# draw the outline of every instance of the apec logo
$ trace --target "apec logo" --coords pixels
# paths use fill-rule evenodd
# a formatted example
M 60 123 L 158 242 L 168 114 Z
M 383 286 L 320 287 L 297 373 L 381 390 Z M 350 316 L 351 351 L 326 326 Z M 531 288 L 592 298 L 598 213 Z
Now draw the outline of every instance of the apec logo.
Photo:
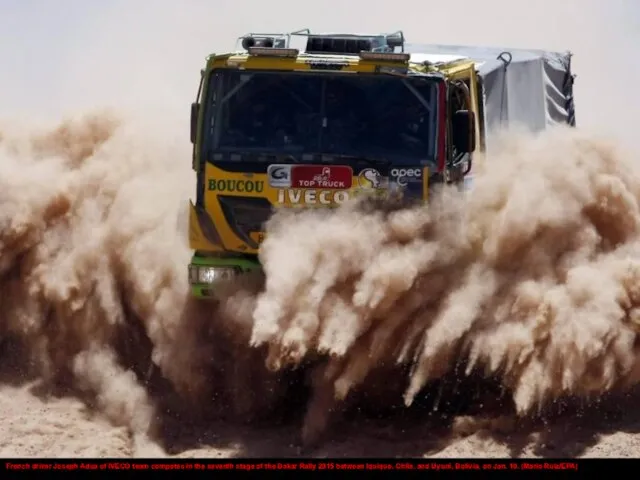
M 390 174 L 391 180 L 401 186 L 406 186 L 410 182 L 417 181 L 421 181 L 423 174 L 422 169 L 418 168 L 392 168 Z
M 291 187 L 291 173 L 292 165 L 280 164 L 273 164 L 268 166 L 267 172 L 268 180 L 270 187 L 282 188 Z

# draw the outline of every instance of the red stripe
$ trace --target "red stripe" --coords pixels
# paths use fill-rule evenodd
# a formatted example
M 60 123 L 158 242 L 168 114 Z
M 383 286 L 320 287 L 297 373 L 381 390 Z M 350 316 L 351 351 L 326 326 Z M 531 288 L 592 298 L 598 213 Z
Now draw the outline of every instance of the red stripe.
M 445 166 L 446 144 L 447 125 L 446 122 L 446 85 L 444 81 L 438 83 L 438 105 L 439 109 L 438 120 L 438 138 L 439 142 L 438 147 L 438 159 L 437 157 L 438 173 L 443 173 Z

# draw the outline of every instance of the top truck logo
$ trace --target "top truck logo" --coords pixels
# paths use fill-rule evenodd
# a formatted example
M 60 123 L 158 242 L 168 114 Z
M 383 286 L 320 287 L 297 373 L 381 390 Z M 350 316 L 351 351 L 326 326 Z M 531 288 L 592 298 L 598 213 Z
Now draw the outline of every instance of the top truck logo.
M 352 187 L 353 173 L 351 167 L 347 166 L 328 166 L 306 165 L 297 165 L 291 169 L 291 188 L 322 189 L 348 189 Z
M 347 166 L 296 165 L 284 164 L 273 164 L 268 166 L 267 173 L 268 181 L 270 186 L 276 188 L 295 188 L 318 189 L 348 189 L 352 187 L 353 173 L 351 167 Z

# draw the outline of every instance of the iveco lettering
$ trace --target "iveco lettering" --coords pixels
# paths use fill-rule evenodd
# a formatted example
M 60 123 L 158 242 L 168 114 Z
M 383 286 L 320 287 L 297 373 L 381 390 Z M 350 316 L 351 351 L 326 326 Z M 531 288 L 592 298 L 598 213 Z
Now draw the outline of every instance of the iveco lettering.
M 441 191 L 437 185 L 448 184 L 463 191 L 463 186 L 472 184 L 475 156 L 492 145 L 505 120 L 514 119 L 538 131 L 541 125 L 575 124 L 571 54 L 502 48 L 408 44 L 402 31 L 367 35 L 352 33 L 325 34 L 303 30 L 281 33 L 251 33 L 239 36 L 234 50 L 210 55 L 201 71 L 196 100 L 191 104 L 190 139 L 193 146 L 194 196 L 190 206 L 188 236 L 193 255 L 187 272 L 194 297 L 219 301 L 227 281 L 251 272 L 264 276 L 259 257 L 267 223 L 276 209 L 340 208 L 358 196 L 393 197 L 430 206 L 429 200 Z
M 350 195 L 348 191 L 316 190 L 288 189 L 290 190 L 280 190 L 278 193 L 278 204 L 287 204 L 297 205 L 301 204 L 306 205 L 330 205 L 341 204 L 350 199 Z

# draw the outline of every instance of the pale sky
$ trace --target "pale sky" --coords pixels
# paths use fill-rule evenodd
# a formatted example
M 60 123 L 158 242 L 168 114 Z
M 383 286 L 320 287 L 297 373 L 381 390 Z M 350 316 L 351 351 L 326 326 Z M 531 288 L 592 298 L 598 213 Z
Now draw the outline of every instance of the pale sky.
M 196 93 L 199 71 L 207 54 L 232 49 L 237 37 L 249 31 L 291 31 L 307 27 L 319 31 L 364 32 L 387 32 L 402 29 L 410 43 L 472 44 L 570 50 L 575 53 L 577 119 L 580 127 L 608 129 L 634 140 L 636 135 L 631 117 L 640 111 L 638 49 L 640 45 L 640 2 L 636 0 L 513 0 L 455 1 L 409 0 L 402 2 L 376 0 L 268 1 L 246 0 L 0 0 L 0 118 L 29 115 L 55 117 L 104 106 L 120 109 L 134 109 L 181 117 L 186 130 L 189 105 Z

